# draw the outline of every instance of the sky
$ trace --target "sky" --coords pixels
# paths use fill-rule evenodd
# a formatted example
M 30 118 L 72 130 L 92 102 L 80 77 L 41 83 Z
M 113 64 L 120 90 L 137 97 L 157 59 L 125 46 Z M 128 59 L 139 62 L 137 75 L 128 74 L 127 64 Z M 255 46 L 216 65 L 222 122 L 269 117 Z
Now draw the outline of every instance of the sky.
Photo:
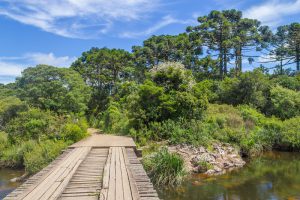
M 22 70 L 28 67 L 32 67 L 38 64 L 46 64 L 61 67 L 69 67 L 73 61 L 80 57 L 81 53 L 88 50 L 92 47 L 122 48 L 130 51 L 132 45 L 141 45 L 144 40 L 152 35 L 167 34 L 177 34 L 185 31 L 186 26 L 197 24 L 196 17 L 206 15 L 212 10 L 237 9 L 243 11 L 244 17 L 259 19 L 264 25 L 268 25 L 275 30 L 277 26 L 294 22 L 300 22 L 300 0 L 184 0 L 0 0 L 0 83 L 6 83 L 13 82 L 17 76 L 21 75 Z

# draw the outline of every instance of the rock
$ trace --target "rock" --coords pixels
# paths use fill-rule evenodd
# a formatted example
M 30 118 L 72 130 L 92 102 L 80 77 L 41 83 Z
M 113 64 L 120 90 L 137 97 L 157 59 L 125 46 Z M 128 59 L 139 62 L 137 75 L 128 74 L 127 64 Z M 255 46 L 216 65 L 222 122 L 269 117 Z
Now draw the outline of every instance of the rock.
M 169 151 L 177 153 L 184 158 L 185 165 L 187 170 L 192 173 L 204 173 L 210 175 L 222 174 L 233 169 L 241 167 L 245 165 L 245 161 L 243 161 L 237 150 L 229 144 L 214 143 L 213 146 L 213 150 L 212 152 L 202 146 L 198 147 L 194 147 L 190 145 L 185 144 L 172 146 L 168 147 Z

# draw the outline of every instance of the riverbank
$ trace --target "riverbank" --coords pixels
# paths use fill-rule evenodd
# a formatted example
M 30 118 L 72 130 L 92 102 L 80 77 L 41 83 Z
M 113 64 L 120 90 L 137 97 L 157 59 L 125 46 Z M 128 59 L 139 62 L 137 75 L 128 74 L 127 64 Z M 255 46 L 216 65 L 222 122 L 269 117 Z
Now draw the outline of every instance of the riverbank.
M 300 199 L 300 176 L 299 172 L 300 168 L 300 153 L 292 152 L 285 152 L 271 151 L 264 153 L 260 156 L 253 158 L 247 162 L 243 168 L 240 168 L 219 176 L 210 176 L 203 174 L 195 174 L 191 175 L 181 184 L 176 187 L 157 187 L 161 199 L 168 200 L 176 199 L 181 200 L 185 199 L 194 200 L 230 199 L 270 199 L 274 200 L 289 199 L 293 200 Z
M 203 173 L 209 175 L 218 175 L 223 174 L 234 169 L 243 167 L 246 163 L 242 158 L 238 150 L 229 144 L 223 143 L 214 143 L 210 148 L 210 149 L 203 146 L 198 147 L 194 147 L 191 145 L 177 145 L 169 146 L 168 149 L 171 153 L 175 153 L 180 155 L 183 159 L 185 164 L 185 168 L 187 172 L 192 173 Z

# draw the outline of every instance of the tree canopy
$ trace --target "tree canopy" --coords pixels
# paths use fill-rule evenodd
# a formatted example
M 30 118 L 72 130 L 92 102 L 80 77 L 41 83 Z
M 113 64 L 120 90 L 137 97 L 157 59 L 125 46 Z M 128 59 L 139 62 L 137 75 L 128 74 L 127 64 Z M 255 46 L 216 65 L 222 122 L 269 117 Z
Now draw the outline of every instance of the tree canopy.
M 30 105 L 40 108 L 44 110 L 50 110 L 59 113 L 84 113 L 88 107 L 86 105 L 90 98 L 90 89 L 84 82 L 80 75 L 76 72 L 70 69 L 64 68 L 57 68 L 52 66 L 42 65 L 38 65 L 38 66 L 30 68 L 25 69 L 22 73 L 21 77 L 16 80 L 16 85 L 19 89 L 17 96 L 22 100 L 26 101 Z

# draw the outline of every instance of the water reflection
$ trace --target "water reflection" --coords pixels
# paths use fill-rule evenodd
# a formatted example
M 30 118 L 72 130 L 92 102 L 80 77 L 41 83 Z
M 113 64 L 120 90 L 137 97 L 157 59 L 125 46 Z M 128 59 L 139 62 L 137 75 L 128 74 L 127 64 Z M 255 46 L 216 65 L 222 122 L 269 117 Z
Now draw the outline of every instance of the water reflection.
M 276 200 L 287 199 L 292 200 L 300 199 L 300 153 L 276 152 L 269 152 L 258 158 L 253 160 L 243 168 L 239 170 L 233 171 L 222 176 L 210 177 L 203 175 L 196 175 L 192 177 L 180 186 L 176 188 L 169 188 L 159 191 L 160 197 L 166 200 L 257 200 Z
M 21 176 L 24 172 L 23 170 L 19 170 L 5 169 L 0 169 L 0 199 L 2 199 L 9 193 L 21 184 L 18 182 L 10 182 L 10 179 Z

